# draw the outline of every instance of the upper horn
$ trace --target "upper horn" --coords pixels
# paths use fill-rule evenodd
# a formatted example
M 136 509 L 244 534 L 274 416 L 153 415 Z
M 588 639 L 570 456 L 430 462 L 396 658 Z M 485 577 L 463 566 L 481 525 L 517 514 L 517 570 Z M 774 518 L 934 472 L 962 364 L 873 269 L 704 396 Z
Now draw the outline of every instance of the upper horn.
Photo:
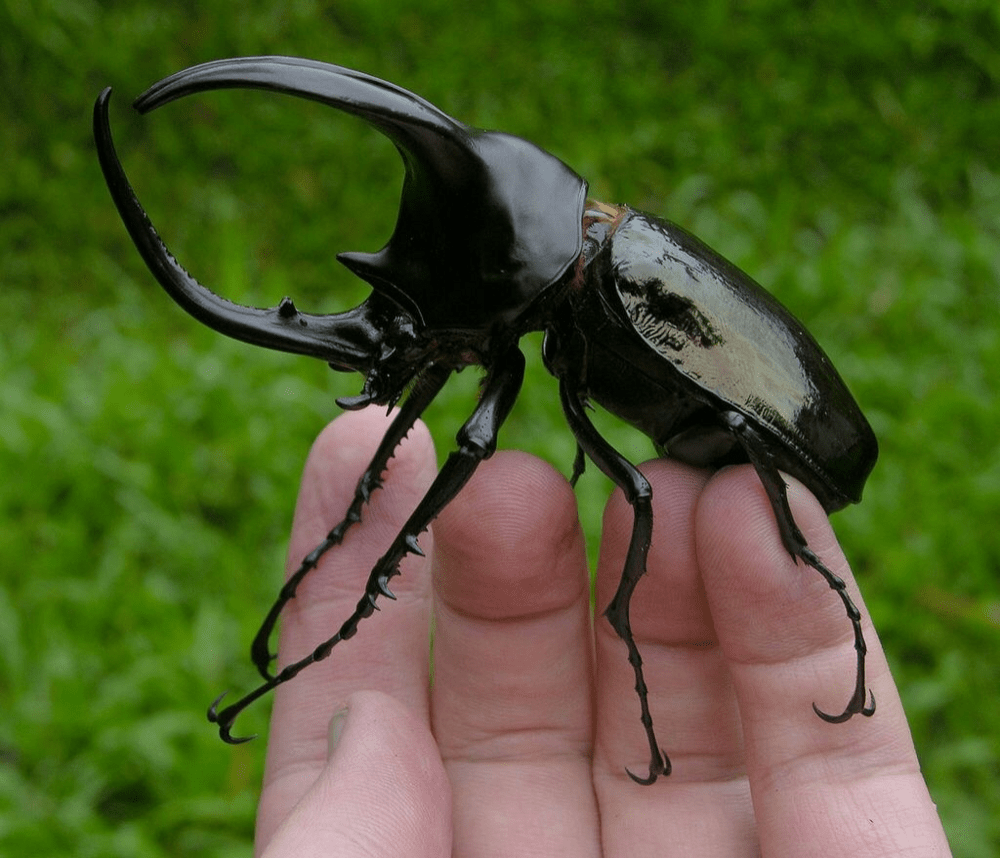
M 318 61 L 282 57 L 249 57 L 214 61 L 183 70 L 153 85 L 134 104 L 141 113 L 188 94 L 211 89 L 240 87 L 275 91 L 312 99 L 360 117 L 387 136 L 402 154 L 405 171 L 398 219 L 391 240 L 377 253 L 342 253 L 337 259 L 386 296 L 394 299 L 418 319 L 433 327 L 476 327 L 514 318 L 543 290 L 562 276 L 578 256 L 582 246 L 581 221 L 587 189 L 586 182 L 556 157 L 522 139 L 502 133 L 477 131 L 457 121 L 414 93 L 366 74 Z
M 299 312 L 287 298 L 276 308 L 260 309 L 237 304 L 214 293 L 188 274 L 167 249 L 139 202 L 123 170 L 112 141 L 108 113 L 111 89 L 107 88 L 99 95 L 94 108 L 93 127 L 99 159 L 109 190 L 130 235 L 148 267 L 171 297 L 196 318 L 215 330 L 240 340 L 278 350 L 317 357 L 332 363 L 366 372 L 379 354 L 382 334 L 369 317 L 371 310 L 367 302 L 343 314 L 316 315 Z

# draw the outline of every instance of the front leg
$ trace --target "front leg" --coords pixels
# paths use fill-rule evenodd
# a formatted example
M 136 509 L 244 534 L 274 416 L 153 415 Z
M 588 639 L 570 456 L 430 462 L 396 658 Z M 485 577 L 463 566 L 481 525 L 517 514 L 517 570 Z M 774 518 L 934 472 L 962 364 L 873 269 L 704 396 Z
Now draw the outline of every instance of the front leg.
M 343 519 L 329 531 L 323 541 L 304 557 L 298 568 L 286 581 L 253 640 L 251 647 L 251 659 L 264 679 L 271 680 L 270 664 L 275 656 L 270 652 L 269 641 L 282 609 L 294 596 L 301 582 L 318 564 L 322 556 L 331 548 L 341 543 L 349 528 L 360 521 L 363 507 L 367 504 L 373 492 L 382 485 L 381 476 L 400 443 L 429 404 L 441 390 L 451 373 L 450 368 L 434 365 L 420 378 L 382 439 L 370 463 L 358 481 L 353 499 Z
M 295 676 L 310 664 L 325 659 L 336 645 L 354 635 L 360 622 L 375 611 L 379 595 L 394 598 L 388 582 L 399 573 L 399 564 L 407 553 L 422 554 L 417 539 L 468 481 L 480 463 L 495 452 L 499 430 L 514 404 L 523 380 L 524 357 L 516 347 L 512 347 L 488 371 L 477 407 L 457 435 L 459 448 L 450 455 L 429 489 L 383 556 L 379 560 L 369 575 L 364 594 L 353 612 L 332 637 L 320 644 L 307 656 L 287 666 L 234 704 L 218 712 L 219 697 L 208 710 L 208 719 L 219 725 L 220 737 L 231 744 L 247 741 L 250 737 L 233 737 L 230 731 L 237 716 L 254 701 Z

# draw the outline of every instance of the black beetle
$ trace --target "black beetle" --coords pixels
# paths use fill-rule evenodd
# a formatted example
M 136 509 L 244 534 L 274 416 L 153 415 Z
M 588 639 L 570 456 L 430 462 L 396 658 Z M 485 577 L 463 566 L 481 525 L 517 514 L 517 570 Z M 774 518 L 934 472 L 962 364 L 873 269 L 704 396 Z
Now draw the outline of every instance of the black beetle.
M 208 715 L 227 742 L 236 716 L 250 703 L 329 653 L 372 613 L 406 553 L 421 553 L 417 539 L 496 447 L 498 433 L 520 391 L 525 363 L 517 341 L 528 331 L 543 330 L 545 365 L 558 380 L 562 408 L 578 445 L 574 483 L 588 457 L 624 491 L 635 517 L 621 584 L 604 614 L 627 647 L 652 760 L 644 785 L 671 770 L 653 732 L 641 662 L 628 622 L 630 598 L 645 569 L 652 529 L 651 488 L 640 472 L 600 436 L 586 413 L 590 399 L 645 432 L 665 454 L 700 467 L 751 462 L 767 491 L 786 550 L 820 573 L 841 598 L 853 625 L 857 660 L 855 689 L 842 714 L 816 713 L 831 723 L 875 712 L 865 686 L 865 646 L 858 612 L 841 581 L 811 552 L 791 515 L 780 470 L 804 482 L 829 513 L 858 500 L 878 455 L 874 433 L 830 361 L 804 327 L 758 284 L 692 235 L 669 222 L 619 206 L 587 200 L 587 183 L 558 159 L 517 136 L 469 129 L 416 95 L 370 75 L 319 62 L 284 57 L 253 57 L 208 62 L 165 78 L 135 101 L 143 113 L 189 93 L 227 87 L 259 88 L 310 98 L 360 117 L 389 137 L 401 154 L 405 170 L 397 225 L 389 242 L 377 253 L 340 253 L 337 258 L 374 290 L 360 306 L 343 313 L 318 316 L 300 312 L 289 298 L 266 310 L 237 305 L 214 294 L 185 272 L 165 247 L 134 194 L 114 150 L 108 118 L 109 88 L 95 105 L 94 129 L 100 161 L 112 197 L 140 253 L 163 287 L 187 312 L 222 333 L 260 346 L 322 358 L 336 370 L 356 370 L 366 377 L 360 395 L 337 400 L 344 409 L 393 404 L 410 391 L 357 487 L 346 516 L 307 557 L 282 590 L 252 645 L 252 659 L 266 681 L 240 701 Z M 355 523 L 399 442 L 454 372 L 472 364 L 486 369 L 480 398 L 436 480 L 368 578 L 364 596 L 339 631 L 309 655 L 272 676 L 269 638 L 282 608 L 320 558 Z

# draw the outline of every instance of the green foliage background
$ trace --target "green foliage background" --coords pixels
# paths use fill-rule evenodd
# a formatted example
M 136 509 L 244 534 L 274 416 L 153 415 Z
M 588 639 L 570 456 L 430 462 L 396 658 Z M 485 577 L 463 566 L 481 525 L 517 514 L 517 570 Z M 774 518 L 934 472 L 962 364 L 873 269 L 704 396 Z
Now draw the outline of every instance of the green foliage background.
M 190 98 L 140 121 L 125 107 L 146 85 L 189 64 L 224 56 L 280 52 L 337 62 L 399 82 L 468 123 L 506 130 L 537 141 L 589 178 L 594 196 L 663 214 L 693 230 L 774 291 L 812 329 L 848 380 L 880 436 L 882 455 L 862 503 L 835 518 L 901 687 L 922 763 L 957 856 L 991 858 L 1000 852 L 1000 527 L 1000 406 L 1000 163 L 1000 8 L 991 0 L 792 2 L 507 2 L 485 10 L 439 0 L 291 0 L 253 4 L 2 0 L 0 21 L 0 484 L 0 853 L 7 855 L 247 855 L 264 745 L 224 747 L 203 719 L 202 703 L 254 680 L 243 653 L 279 578 L 299 470 L 313 436 L 336 412 L 334 396 L 356 392 L 359 379 L 334 376 L 322 365 L 229 342 L 194 323 L 165 298 L 130 245 L 101 180 L 90 136 L 90 109 L 100 88 L 113 84 L 112 124 L 129 174 L 178 257 L 217 291 L 247 303 L 274 304 L 286 293 L 314 312 L 347 308 L 364 293 L 332 259 L 338 249 L 378 249 L 393 226 L 401 170 L 392 146 L 354 120 L 305 102 L 242 92 Z M 534 358 L 524 394 L 502 439 L 569 468 L 574 448 L 558 412 L 553 384 Z M 429 417 L 442 452 L 471 406 L 475 379 L 466 372 Z M 585 524 L 594 542 L 608 483 L 590 471 L 579 486 Z M 643 440 L 610 424 L 607 431 L 637 459 L 652 452 Z M 266 711 L 246 718 L 262 729 Z

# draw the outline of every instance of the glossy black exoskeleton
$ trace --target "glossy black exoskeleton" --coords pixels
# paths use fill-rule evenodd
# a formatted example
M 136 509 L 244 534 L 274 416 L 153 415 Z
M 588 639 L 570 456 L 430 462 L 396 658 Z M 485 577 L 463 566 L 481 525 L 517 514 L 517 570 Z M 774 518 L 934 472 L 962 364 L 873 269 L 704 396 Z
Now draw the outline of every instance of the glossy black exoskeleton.
M 372 286 L 371 296 L 351 311 L 319 316 L 300 312 L 288 298 L 268 311 L 237 305 L 214 294 L 187 274 L 169 253 L 137 200 L 114 150 L 108 119 L 109 89 L 100 94 L 93 122 L 101 164 L 114 201 L 141 255 L 166 291 L 192 315 L 220 332 L 257 345 L 322 358 L 336 369 L 359 371 L 365 378 L 361 394 L 337 401 L 343 408 L 393 404 L 410 391 L 359 484 L 347 513 L 286 583 L 252 645 L 252 659 L 266 681 L 235 704 L 208 712 L 227 742 L 236 716 L 250 703 L 330 652 L 368 617 L 407 553 L 421 553 L 417 539 L 496 447 L 498 433 L 520 391 L 525 365 L 517 341 L 528 331 L 543 330 L 545 364 L 558 379 L 561 404 L 579 450 L 573 480 L 581 473 L 585 454 L 622 489 L 634 511 L 634 525 L 619 588 L 604 614 L 627 647 L 651 755 L 649 774 L 638 782 L 651 783 L 671 768 L 654 735 L 640 657 L 629 625 L 629 600 L 645 569 L 652 529 L 651 490 L 643 475 L 599 434 L 586 413 L 590 399 L 645 432 L 665 454 L 701 467 L 751 462 L 767 491 L 786 550 L 820 573 L 841 598 L 853 625 L 857 660 L 855 688 L 842 714 L 819 716 L 834 723 L 875 711 L 865 687 L 865 647 L 859 614 L 840 579 L 809 549 L 790 512 L 781 470 L 804 482 L 829 513 L 857 500 L 878 455 L 874 434 L 834 367 L 804 327 L 752 279 L 684 230 L 656 217 L 586 199 L 586 182 L 555 157 L 518 137 L 468 128 L 408 91 L 365 74 L 318 62 L 278 57 L 228 59 L 193 67 L 159 82 L 135 102 L 144 113 L 189 93 L 224 87 L 260 88 L 313 99 L 363 118 L 390 138 L 403 157 L 405 171 L 398 220 L 390 241 L 378 253 L 341 253 L 337 259 Z M 475 363 L 486 369 L 479 402 L 457 436 L 458 446 L 367 581 L 366 592 L 337 633 L 304 658 L 271 675 L 269 639 L 282 608 L 328 549 L 355 523 L 399 442 L 455 371 Z

